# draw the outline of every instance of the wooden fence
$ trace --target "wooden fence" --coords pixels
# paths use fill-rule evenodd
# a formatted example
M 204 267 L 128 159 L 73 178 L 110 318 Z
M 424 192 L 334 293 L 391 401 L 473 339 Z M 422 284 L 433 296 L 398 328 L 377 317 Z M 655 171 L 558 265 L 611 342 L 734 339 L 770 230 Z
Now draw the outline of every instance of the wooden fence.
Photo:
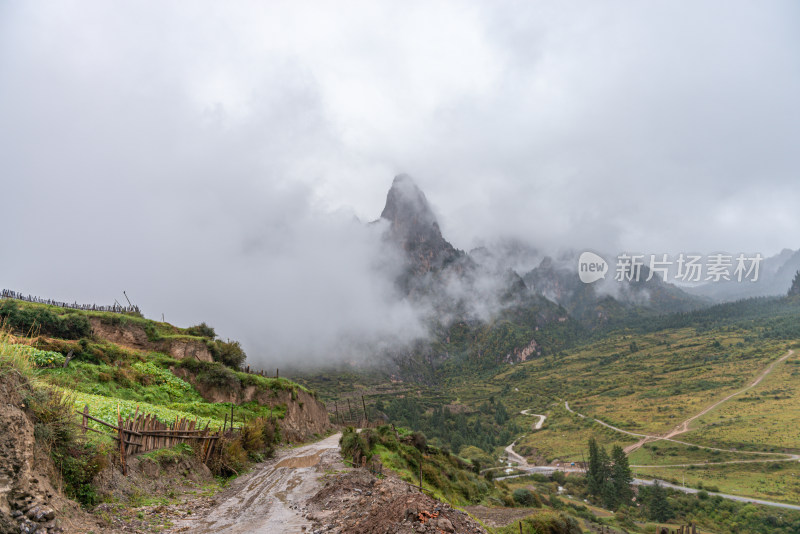
M 29 295 L 24 295 L 18 292 L 6 289 L 3 289 L 0 293 L 0 298 L 6 298 L 61 307 L 86 311 L 97 311 L 117 313 L 142 313 L 137 305 L 123 306 L 117 303 L 109 306 L 92 304 L 87 304 L 69 303 L 40 298 L 40 297 Z
M 198 427 L 197 420 L 176 419 L 174 423 L 166 424 L 160 421 L 154 416 L 138 413 L 138 407 L 134 416 L 123 420 L 118 411 L 118 422 L 116 426 L 90 415 L 88 404 L 83 411 L 76 412 L 83 417 L 81 426 L 84 434 L 88 431 L 96 432 L 111 437 L 117 441 L 120 461 L 123 475 L 127 475 L 127 456 L 139 454 L 158 449 L 171 447 L 181 443 L 200 444 L 203 463 L 208 463 L 220 437 L 233 437 L 236 431 L 233 424 L 233 406 L 230 415 L 230 427 L 228 427 L 228 415 L 226 414 L 223 428 L 215 431 L 210 430 L 208 422 L 202 430 Z M 87 425 L 90 419 L 114 431 L 114 435 L 96 430 Z
M 343 426 L 353 426 L 359 428 L 374 428 L 385 423 L 381 420 L 371 420 L 367 408 L 364 397 L 362 394 L 361 399 L 361 408 L 355 403 L 355 410 L 347 397 L 347 411 L 344 410 L 344 404 L 341 411 L 339 410 L 338 401 L 334 401 L 334 411 L 329 413 L 329 417 L 333 420 L 333 424 L 337 424 Z

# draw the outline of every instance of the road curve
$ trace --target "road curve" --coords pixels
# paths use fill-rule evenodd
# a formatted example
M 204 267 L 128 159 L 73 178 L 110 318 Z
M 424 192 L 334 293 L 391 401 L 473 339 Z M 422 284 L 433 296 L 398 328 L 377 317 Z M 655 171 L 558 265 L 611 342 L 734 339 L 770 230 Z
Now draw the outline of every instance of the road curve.
M 540 430 L 543 426 L 544 423 L 547 418 L 547 415 L 537 414 L 531 414 L 529 409 L 521 410 L 520 414 L 525 415 L 534 416 L 532 417 L 537 417 L 540 419 L 534 424 L 533 430 Z

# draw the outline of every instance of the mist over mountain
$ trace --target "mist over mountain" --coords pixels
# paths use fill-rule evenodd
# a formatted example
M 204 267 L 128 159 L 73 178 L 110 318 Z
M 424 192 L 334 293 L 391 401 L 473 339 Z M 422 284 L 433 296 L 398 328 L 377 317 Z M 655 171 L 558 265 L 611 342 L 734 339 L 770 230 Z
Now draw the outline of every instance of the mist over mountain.
M 800 250 L 784 249 L 779 254 L 766 258 L 760 263 L 758 279 L 754 282 L 749 280 L 742 282 L 735 280 L 723 280 L 716 282 L 684 287 L 684 290 L 688 293 L 709 298 L 717 302 L 728 302 L 752 297 L 785 295 L 800 267 Z

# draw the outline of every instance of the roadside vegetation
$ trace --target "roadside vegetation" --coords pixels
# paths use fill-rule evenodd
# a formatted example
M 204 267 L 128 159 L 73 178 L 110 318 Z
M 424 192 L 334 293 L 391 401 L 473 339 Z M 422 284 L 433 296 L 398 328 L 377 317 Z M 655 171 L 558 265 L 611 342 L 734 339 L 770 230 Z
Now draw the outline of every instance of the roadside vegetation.
M 20 394 L 34 424 L 37 445 L 48 454 L 53 463 L 54 485 L 64 488 L 65 495 L 90 508 L 105 498 L 94 485 L 95 475 L 119 462 L 116 442 L 108 436 L 95 432 L 82 433 L 80 411 L 88 405 L 90 415 L 111 424 L 136 413 L 148 413 L 166 424 L 181 418 L 198 420 L 196 425 L 214 430 L 233 424 L 242 431 L 219 441 L 219 454 L 212 455 L 208 466 L 220 481 L 241 474 L 253 463 L 271 456 L 281 437 L 279 422 L 286 414 L 286 404 L 262 405 L 256 402 L 240 404 L 210 402 L 201 395 L 193 380 L 200 386 L 219 386 L 254 387 L 272 396 L 288 391 L 294 399 L 298 391 L 307 389 L 284 378 L 279 379 L 244 373 L 238 370 L 245 355 L 237 342 L 218 340 L 213 329 L 205 324 L 183 329 L 145 319 L 139 316 L 65 309 L 40 304 L 2 300 L 0 306 L 0 381 Z M 150 341 L 168 339 L 202 340 L 217 361 L 203 362 L 190 358 L 179 360 L 163 352 L 134 350 L 92 336 L 89 320 L 93 316 L 114 324 L 132 323 L 144 329 Z M 200 449 L 185 444 L 169 449 L 151 451 L 141 457 L 161 463 L 180 458 L 201 458 Z M 108 433 L 102 425 L 90 420 L 89 429 Z M 184 371 L 193 379 L 179 377 L 172 371 Z

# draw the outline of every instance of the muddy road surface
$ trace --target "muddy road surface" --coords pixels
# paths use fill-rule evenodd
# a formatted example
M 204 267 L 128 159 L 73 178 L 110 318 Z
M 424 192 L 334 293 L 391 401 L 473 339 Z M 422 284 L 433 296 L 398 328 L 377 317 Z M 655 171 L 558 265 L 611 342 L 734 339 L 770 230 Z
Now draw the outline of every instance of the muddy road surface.
M 311 532 L 312 523 L 305 518 L 305 502 L 320 489 L 320 478 L 327 469 L 343 469 L 339 448 L 340 434 L 335 434 L 321 441 L 293 449 L 279 451 L 274 459 L 258 465 L 252 472 L 239 478 L 215 499 L 215 504 L 207 510 L 199 511 L 200 516 L 193 519 L 178 522 L 171 531 L 196 534 L 291 533 Z

